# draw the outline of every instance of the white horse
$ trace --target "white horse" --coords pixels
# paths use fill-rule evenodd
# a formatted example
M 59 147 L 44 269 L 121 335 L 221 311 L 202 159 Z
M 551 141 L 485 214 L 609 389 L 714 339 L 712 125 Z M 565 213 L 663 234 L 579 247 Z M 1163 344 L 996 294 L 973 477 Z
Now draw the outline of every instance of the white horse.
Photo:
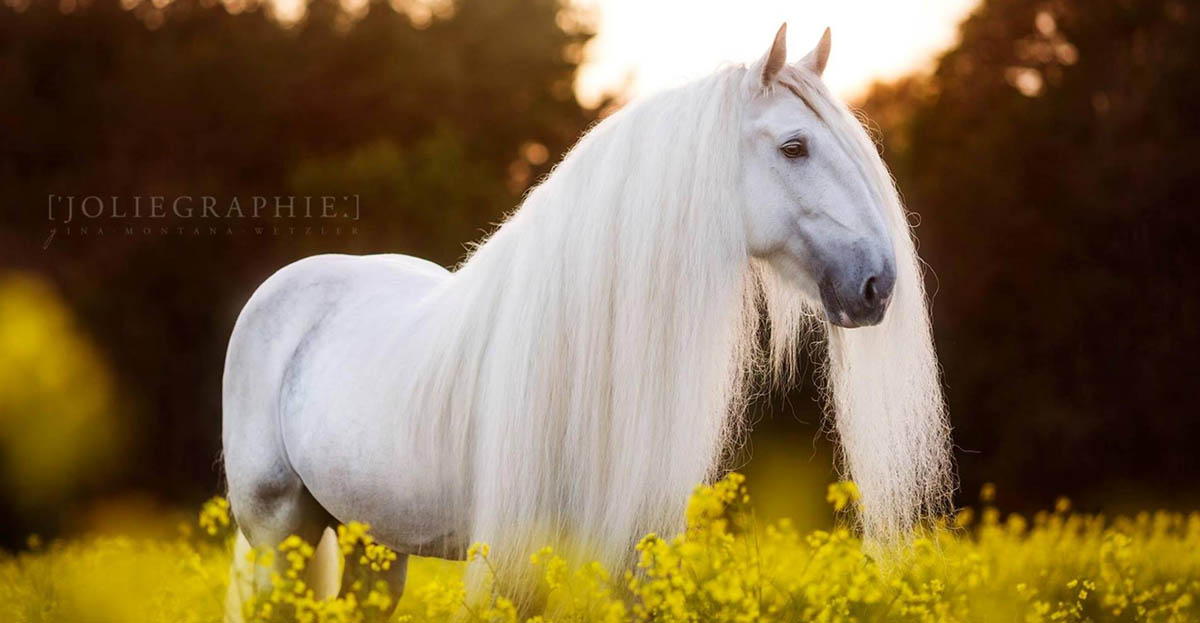
M 926 515 L 946 509 L 952 486 L 948 432 L 917 254 L 903 207 L 873 143 L 850 111 L 832 97 L 820 79 L 831 47 L 828 29 L 814 50 L 794 65 L 786 62 L 784 27 L 763 58 L 627 106 L 589 131 L 511 216 L 454 271 L 403 255 L 315 256 L 287 266 L 263 283 L 242 311 L 230 340 L 224 377 L 223 444 L 231 504 L 246 545 L 272 546 L 291 533 L 315 543 L 337 521 L 360 520 L 400 556 L 388 577 L 400 595 L 407 554 L 460 558 L 472 541 L 489 542 L 502 573 L 525 565 L 530 548 L 567 537 L 613 565 L 623 564 L 641 534 L 676 532 L 691 488 L 718 473 L 723 452 L 744 432 L 741 416 L 751 376 L 767 367 L 786 382 L 799 342 L 810 329 L 825 332 L 829 359 L 823 371 L 845 472 L 861 488 L 860 524 L 874 543 L 896 542 Z M 772 339 L 767 353 L 758 348 L 759 311 L 765 308 Z M 245 595 L 234 582 L 230 602 Z

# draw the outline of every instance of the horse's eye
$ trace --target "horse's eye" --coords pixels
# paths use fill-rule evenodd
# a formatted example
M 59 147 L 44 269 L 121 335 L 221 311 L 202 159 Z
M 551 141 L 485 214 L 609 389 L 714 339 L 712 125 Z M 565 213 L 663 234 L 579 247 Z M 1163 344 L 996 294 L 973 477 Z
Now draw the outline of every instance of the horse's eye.
M 784 156 L 788 158 L 799 158 L 808 156 L 808 147 L 807 142 L 803 139 L 792 139 L 779 147 Z

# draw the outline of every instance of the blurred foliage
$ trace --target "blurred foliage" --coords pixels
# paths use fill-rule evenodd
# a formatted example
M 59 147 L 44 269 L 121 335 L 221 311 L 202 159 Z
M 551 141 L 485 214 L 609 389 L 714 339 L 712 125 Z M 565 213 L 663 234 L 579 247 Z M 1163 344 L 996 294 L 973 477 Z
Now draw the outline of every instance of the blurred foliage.
M 315 548 L 293 536 L 274 549 L 251 552 L 254 565 L 273 565 L 273 581 L 244 604 L 243 611 L 252 622 L 367 623 L 389 621 L 471 621 L 493 623 L 607 622 L 890 621 L 919 623 L 950 622 L 1183 622 L 1195 620 L 1200 592 L 1200 515 L 1160 512 L 1113 518 L 1071 513 L 1068 500 L 1060 500 L 1053 512 L 1040 512 L 1030 520 L 1016 514 L 1003 517 L 993 505 L 994 487 L 983 490 L 981 510 L 965 509 L 949 524 L 933 527 L 914 541 L 912 552 L 881 565 L 846 528 L 803 533 L 786 520 L 764 524 L 755 520 L 741 475 L 732 474 L 714 485 L 698 487 L 687 508 L 687 532 L 669 540 L 651 533 L 637 545 L 637 566 L 614 574 L 595 562 L 577 564 L 547 546 L 528 559 L 538 583 L 539 597 L 523 609 L 503 594 L 486 543 L 471 546 L 466 563 L 413 557 L 404 596 L 397 603 L 380 576 L 396 555 L 373 541 L 366 524 L 340 525 L 337 542 L 346 572 L 356 574 L 349 591 L 331 600 L 316 599 L 305 575 Z M 0 618 L 21 623 L 64 620 L 220 621 L 232 531 L 225 500 L 214 498 L 199 513 L 200 532 L 184 524 L 177 539 L 87 538 L 44 545 L 34 539 L 28 551 L 0 557 Z M 854 504 L 857 489 L 850 482 L 831 485 L 826 499 L 837 509 Z M 486 579 L 480 592 L 467 592 L 463 575 L 472 567 Z
M 918 232 L 923 259 L 929 264 L 934 323 L 966 489 L 992 478 L 1019 497 L 1013 502 L 1025 511 L 1067 490 L 1091 508 L 1166 502 L 1179 507 L 1196 505 L 1200 455 L 1190 446 L 1200 435 L 1200 401 L 1191 384 L 1200 364 L 1200 290 L 1195 272 L 1200 263 L 1200 80 L 1200 6 L 1179 1 L 985 0 L 960 27 L 960 44 L 941 57 L 933 74 L 875 88 L 861 106 L 882 131 L 884 152 L 910 208 L 920 213 Z
M 290 261 L 318 252 L 406 252 L 451 265 L 464 254 L 464 246 L 515 206 L 521 194 L 596 117 L 575 100 L 572 87 L 581 47 L 591 35 L 588 16 L 555 0 L 373 0 L 351 11 L 331 0 L 312 0 L 298 22 L 281 24 L 263 3 L 201 0 L 9 0 L 0 7 L 0 177 L 6 207 L 0 214 L 0 265 L 43 274 L 55 284 L 112 367 L 116 408 L 133 436 L 127 452 L 111 457 L 130 467 L 98 494 L 137 489 L 191 502 L 219 485 L 220 374 L 227 338 L 240 307 L 266 276 Z M 223 207 L 233 197 L 296 195 L 359 195 L 360 220 L 264 219 L 233 224 L 285 230 L 281 235 L 124 235 L 124 226 L 176 227 L 214 224 L 174 216 L 49 223 L 46 197 L 51 196 L 215 196 Z M 45 518 L 26 514 L 4 495 L 0 500 L 0 521 L 10 542 L 24 528 L 47 529 Z M 41 248 L 52 226 L 59 231 L 48 248 Z M 343 232 L 303 233 L 321 225 Z M 20 417 L 30 421 L 46 411 L 40 408 Z
M 113 410 L 113 381 L 104 360 L 52 286 L 35 276 L 18 273 L 0 273 L 0 488 L 8 500 L 28 512 L 46 512 L 105 475 L 123 437 L 122 425 Z
M 361 224 L 373 239 L 391 243 L 421 257 L 440 257 L 445 264 L 452 264 L 457 256 L 465 252 L 465 243 L 480 236 L 478 231 L 454 245 L 423 234 L 443 230 L 467 232 L 487 225 L 479 222 L 478 206 L 505 194 L 503 184 L 487 166 L 469 161 L 464 140 L 450 128 L 442 127 L 403 151 L 394 143 L 386 140 L 362 146 L 349 153 L 301 161 L 288 180 L 294 195 L 315 196 L 329 194 L 336 196 L 358 195 L 363 206 L 390 206 L 395 215 L 383 222 L 370 221 Z M 326 243 L 318 240 L 312 252 L 320 252 Z

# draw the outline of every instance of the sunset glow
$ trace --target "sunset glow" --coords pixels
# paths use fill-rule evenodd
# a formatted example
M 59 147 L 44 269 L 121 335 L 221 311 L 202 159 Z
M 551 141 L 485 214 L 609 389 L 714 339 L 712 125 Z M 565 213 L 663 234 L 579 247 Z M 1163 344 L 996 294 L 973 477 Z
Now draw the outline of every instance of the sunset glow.
M 789 57 L 794 61 L 811 49 L 826 26 L 832 28 L 834 49 L 824 78 L 834 91 L 844 97 L 853 97 L 875 80 L 892 78 L 928 67 L 937 54 L 955 43 L 958 23 L 978 4 L 977 0 L 930 0 L 923 2 L 899 2 L 880 0 L 810 1 L 770 0 L 736 3 L 701 0 L 576 0 L 574 5 L 593 12 L 598 34 L 588 46 L 576 89 L 585 104 L 593 104 L 607 92 L 623 92 L 630 97 L 651 92 L 706 74 L 726 62 L 749 62 L 763 55 L 780 23 L 788 22 Z

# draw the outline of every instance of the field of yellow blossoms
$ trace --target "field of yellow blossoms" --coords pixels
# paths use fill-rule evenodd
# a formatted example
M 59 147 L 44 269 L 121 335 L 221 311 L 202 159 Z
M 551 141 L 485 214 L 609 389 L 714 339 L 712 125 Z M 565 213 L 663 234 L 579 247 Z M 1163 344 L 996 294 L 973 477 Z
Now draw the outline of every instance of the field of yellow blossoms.
M 963 510 L 952 522 L 916 539 L 911 555 L 882 571 L 848 530 L 800 532 L 785 521 L 763 526 L 754 521 L 743 477 L 734 473 L 718 483 L 697 488 L 688 508 L 686 533 L 669 541 L 650 534 L 638 544 L 638 568 L 609 572 L 595 563 L 574 567 L 547 547 L 529 558 L 542 583 L 537 612 L 521 612 L 496 588 L 468 601 L 462 580 L 469 564 L 488 575 L 490 550 L 484 543 L 473 546 L 466 564 L 413 558 L 406 591 L 390 621 L 471 621 L 505 623 L 660 621 L 848 621 L 875 622 L 1200 621 L 1200 516 L 1161 512 L 1114 519 L 1070 513 L 1067 502 L 1030 520 L 1014 515 L 1003 517 L 990 503 L 992 492 L 984 488 L 981 511 Z M 226 501 L 215 497 L 199 513 L 199 530 L 182 529 L 178 539 L 94 538 L 40 543 L 32 539 L 26 552 L 0 555 L 0 620 L 14 623 L 51 621 L 212 622 L 221 620 L 232 532 Z M 333 600 L 317 601 L 301 578 L 313 548 L 293 538 L 262 557 L 281 556 L 290 568 L 277 576 L 274 587 L 244 606 L 250 622 L 385 622 L 395 603 L 375 574 L 389 564 L 393 554 L 371 540 L 367 526 L 351 524 L 338 529 L 347 569 L 358 578 L 351 593 Z M 857 495 L 852 483 L 831 485 L 827 500 L 840 512 Z

